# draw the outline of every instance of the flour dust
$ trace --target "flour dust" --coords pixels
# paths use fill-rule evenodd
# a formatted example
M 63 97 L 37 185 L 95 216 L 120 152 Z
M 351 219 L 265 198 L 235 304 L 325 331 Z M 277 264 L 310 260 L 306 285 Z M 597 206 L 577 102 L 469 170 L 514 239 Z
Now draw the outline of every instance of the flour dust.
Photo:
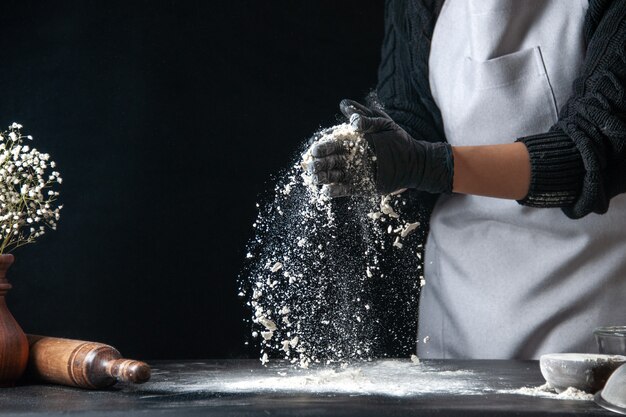
M 498 390 L 497 393 L 514 394 L 538 397 L 565 400 L 594 401 L 594 394 L 583 391 L 573 387 L 569 387 L 565 390 L 559 393 L 548 383 L 535 387 L 524 387 L 517 389 Z
M 420 225 L 424 217 L 410 201 L 411 194 L 380 196 L 329 198 L 324 190 L 315 185 L 308 170 L 311 158 L 308 143 L 299 150 L 291 167 L 278 177 L 272 196 L 265 202 L 257 205 L 259 212 L 254 225 L 255 237 L 249 242 L 246 267 L 240 277 L 240 294 L 252 311 L 251 342 L 259 346 L 261 362 L 265 364 L 272 358 L 282 358 L 306 368 L 312 363 L 341 363 L 384 356 L 409 356 L 415 349 L 417 318 L 417 302 L 420 286 L 424 284 L 420 262 L 425 231 Z M 348 166 L 354 174 L 363 174 L 371 168 L 365 140 L 346 123 L 317 132 L 313 140 L 317 142 L 331 140 L 343 141 L 349 148 Z M 366 189 L 367 183 L 356 184 Z

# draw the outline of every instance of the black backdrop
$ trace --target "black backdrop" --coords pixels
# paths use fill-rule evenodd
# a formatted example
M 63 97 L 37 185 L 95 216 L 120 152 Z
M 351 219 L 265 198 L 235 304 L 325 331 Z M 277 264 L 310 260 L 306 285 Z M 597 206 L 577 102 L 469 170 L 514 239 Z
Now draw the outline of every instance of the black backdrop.
M 115 345 L 127 356 L 148 359 L 246 356 L 251 353 L 243 344 L 248 327 L 242 321 L 247 312 L 236 295 L 236 277 L 242 266 L 246 241 L 252 236 L 256 197 L 271 186 L 270 176 L 288 164 L 298 144 L 320 126 L 333 124 L 338 114 L 337 103 L 342 97 L 361 98 L 374 86 L 383 32 L 383 1 L 204 1 L 200 0 L 54 1 L 3 0 L 0 9 L 0 126 L 19 121 L 36 140 L 31 144 L 51 154 L 64 178 L 60 200 L 65 205 L 58 229 L 33 245 L 18 249 L 9 277 L 15 288 L 7 296 L 10 308 L 26 332 L 102 341 Z

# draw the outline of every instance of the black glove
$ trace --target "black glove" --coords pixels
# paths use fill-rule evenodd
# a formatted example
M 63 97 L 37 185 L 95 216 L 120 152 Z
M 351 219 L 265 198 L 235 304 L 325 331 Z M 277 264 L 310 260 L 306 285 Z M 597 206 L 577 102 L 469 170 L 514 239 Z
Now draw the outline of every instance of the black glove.
M 360 175 L 370 175 L 378 193 L 386 194 L 402 189 L 411 188 L 432 193 L 448 193 L 452 192 L 453 168 L 452 148 L 448 143 L 420 141 L 414 139 L 381 110 L 368 108 L 352 100 L 341 100 L 340 107 L 342 113 L 349 119 L 352 126 L 364 136 L 374 157 L 373 169 L 364 172 Z M 347 149 L 343 142 L 325 142 L 313 146 L 310 151 L 314 159 L 311 169 L 317 182 L 326 185 L 327 193 L 332 197 L 347 195 L 363 194 L 362 190 L 354 187 L 361 182 L 354 179 L 354 173 L 348 172 L 349 167 L 346 163 Z

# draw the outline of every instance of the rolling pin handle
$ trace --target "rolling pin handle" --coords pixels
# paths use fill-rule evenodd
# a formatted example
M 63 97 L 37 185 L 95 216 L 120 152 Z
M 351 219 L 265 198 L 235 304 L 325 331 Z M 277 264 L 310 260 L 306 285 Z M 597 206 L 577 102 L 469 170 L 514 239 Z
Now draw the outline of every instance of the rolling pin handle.
M 151 376 L 151 370 L 148 364 L 144 362 L 126 359 L 116 359 L 110 361 L 108 365 L 108 374 L 112 377 L 121 382 L 128 382 L 138 384 L 147 382 Z

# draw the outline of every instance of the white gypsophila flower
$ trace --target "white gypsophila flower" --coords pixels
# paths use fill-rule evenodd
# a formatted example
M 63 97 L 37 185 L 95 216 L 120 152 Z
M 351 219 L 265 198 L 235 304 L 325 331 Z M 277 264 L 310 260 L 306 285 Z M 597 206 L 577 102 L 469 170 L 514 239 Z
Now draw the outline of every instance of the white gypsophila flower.
M 14 122 L 9 126 L 8 131 L 0 132 L 0 253 L 4 253 L 34 241 L 45 234 L 45 228 L 56 230 L 61 210 L 63 206 L 56 203 L 60 193 L 52 188 L 62 183 L 62 179 L 58 171 L 47 171 L 56 167 L 56 163 L 50 159 L 50 155 L 39 151 L 34 147 L 22 144 L 24 139 L 32 140 L 32 135 L 25 136 L 21 134 L 22 125 Z

